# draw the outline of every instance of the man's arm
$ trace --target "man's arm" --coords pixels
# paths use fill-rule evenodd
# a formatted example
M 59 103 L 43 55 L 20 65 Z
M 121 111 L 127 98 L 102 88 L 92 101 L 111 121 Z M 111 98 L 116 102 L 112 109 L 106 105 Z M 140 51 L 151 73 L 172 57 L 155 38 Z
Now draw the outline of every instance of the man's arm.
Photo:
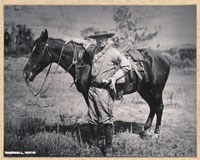
M 109 82 L 111 81 L 110 88 L 115 90 L 115 85 L 116 81 L 120 79 L 125 76 L 126 73 L 131 70 L 131 65 L 128 59 L 120 53 L 117 51 L 116 52 L 116 59 L 120 60 L 120 64 L 118 65 L 120 65 L 120 69 L 116 71 L 116 73 L 108 79 L 108 83 Z
M 126 73 L 131 70 L 131 65 L 129 60 L 123 55 L 117 51 L 116 53 L 115 53 L 117 57 L 120 61 L 119 63 L 120 67 L 120 68 L 112 77 L 116 79 L 117 80 L 125 76 Z

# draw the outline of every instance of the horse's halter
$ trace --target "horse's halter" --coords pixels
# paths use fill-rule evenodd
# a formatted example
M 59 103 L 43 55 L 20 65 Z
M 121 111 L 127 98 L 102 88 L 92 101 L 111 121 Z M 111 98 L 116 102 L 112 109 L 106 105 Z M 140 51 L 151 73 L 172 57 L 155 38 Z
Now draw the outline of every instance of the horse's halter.
M 37 92 L 35 92 L 29 80 L 27 78 L 26 81 L 27 85 L 29 88 L 31 92 L 35 97 L 39 95 L 40 94 L 44 93 L 48 88 L 48 86 L 44 91 L 43 88 L 44 86 L 50 71 L 52 65 L 52 61 L 51 61 L 47 72 L 44 80 L 40 88 Z M 73 45 L 75 49 L 73 56 L 73 58 L 72 62 L 66 71 L 68 72 L 71 68 L 74 64 L 75 66 L 78 61 L 78 56 L 77 54 L 75 45 L 73 43 Z M 45 50 L 47 50 L 47 52 L 51 60 L 52 60 L 53 57 L 50 51 L 49 50 L 48 45 L 49 47 L 48 43 L 44 43 L 43 41 L 44 47 L 42 54 L 43 55 L 45 54 Z M 60 63 L 62 55 L 63 55 L 63 53 L 65 45 L 69 43 L 70 42 L 65 42 L 61 50 L 61 51 L 58 62 L 57 61 L 57 66 L 55 71 L 54 74 L 56 73 Z M 72 86 L 76 81 L 77 79 L 75 75 L 75 79 L 74 81 L 71 85 L 70 87 L 72 87 Z M 33 51 L 32 52 L 33 54 Z
M 47 78 L 49 74 L 52 64 L 52 61 L 50 64 L 44 80 L 40 88 L 37 92 L 35 92 L 29 80 L 28 79 L 27 77 L 26 82 L 26 83 L 29 88 L 31 92 L 35 97 L 40 94 L 44 93 L 48 88 L 47 88 L 43 91 L 42 91 L 45 84 Z M 43 43 L 44 45 L 44 50 L 43 48 L 42 57 L 44 55 L 45 51 L 46 49 L 49 56 L 51 60 L 53 57 L 50 52 L 48 48 L 48 43 Z M 33 54 L 33 51 L 32 52 Z

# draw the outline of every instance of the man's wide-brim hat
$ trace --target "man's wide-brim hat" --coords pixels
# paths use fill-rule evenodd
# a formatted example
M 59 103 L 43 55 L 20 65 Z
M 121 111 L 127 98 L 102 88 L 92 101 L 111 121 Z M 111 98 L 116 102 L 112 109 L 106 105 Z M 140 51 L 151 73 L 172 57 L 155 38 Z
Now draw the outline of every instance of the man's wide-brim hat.
M 107 31 L 97 31 L 94 33 L 94 35 L 87 36 L 90 38 L 95 39 L 102 37 L 105 37 L 110 38 L 116 34 L 112 33 L 108 33 Z

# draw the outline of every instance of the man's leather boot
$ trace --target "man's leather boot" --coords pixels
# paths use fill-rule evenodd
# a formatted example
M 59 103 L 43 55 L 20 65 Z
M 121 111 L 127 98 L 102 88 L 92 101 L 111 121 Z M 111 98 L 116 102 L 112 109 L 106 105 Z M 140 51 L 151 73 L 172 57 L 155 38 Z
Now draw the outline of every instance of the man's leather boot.
M 113 128 L 112 124 L 105 124 L 104 128 L 105 134 L 105 156 L 108 157 L 112 157 L 113 156 L 112 149 L 112 144 L 113 132 Z
M 96 125 L 90 124 L 90 134 L 91 132 L 90 141 L 91 145 L 94 146 L 99 147 L 99 135 L 98 131 L 99 133 L 98 125 Z

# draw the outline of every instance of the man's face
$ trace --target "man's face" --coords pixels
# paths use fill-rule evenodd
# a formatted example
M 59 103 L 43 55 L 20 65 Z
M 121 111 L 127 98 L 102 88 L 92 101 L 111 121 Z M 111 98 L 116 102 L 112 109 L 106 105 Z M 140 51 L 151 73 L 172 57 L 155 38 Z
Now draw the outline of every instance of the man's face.
M 106 46 L 108 42 L 108 38 L 106 37 L 100 37 L 96 39 L 97 45 L 97 46 L 101 47 L 105 47 Z

